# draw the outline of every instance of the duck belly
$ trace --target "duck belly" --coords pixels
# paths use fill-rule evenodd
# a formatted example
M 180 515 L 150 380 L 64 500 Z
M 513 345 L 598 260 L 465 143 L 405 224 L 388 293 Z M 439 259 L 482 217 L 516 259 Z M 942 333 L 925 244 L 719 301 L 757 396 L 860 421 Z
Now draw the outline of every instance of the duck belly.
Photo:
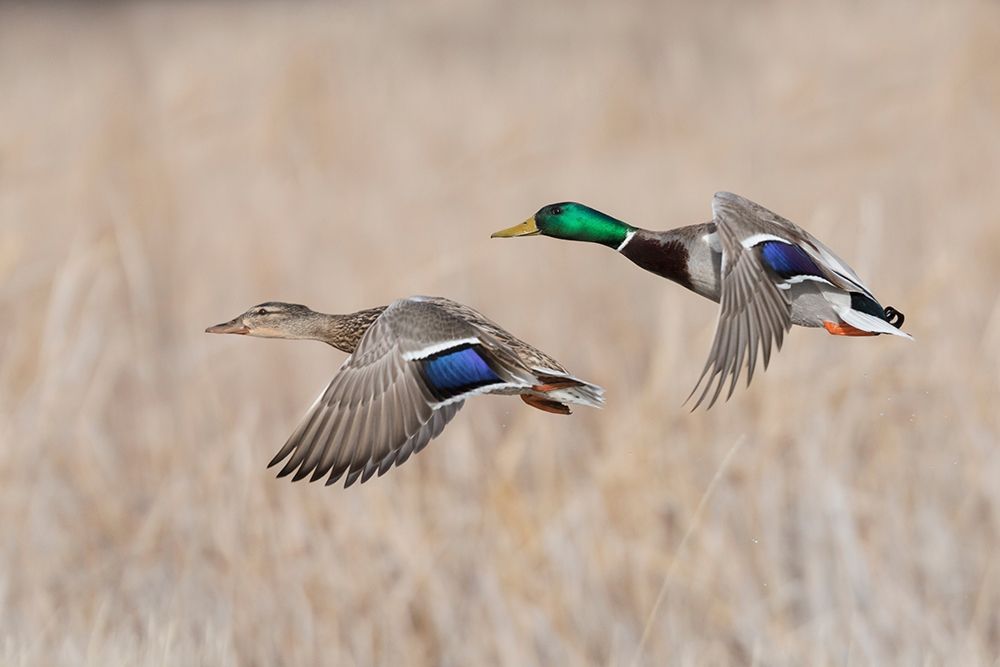
M 805 281 L 789 286 L 787 295 L 791 306 L 790 316 L 793 324 L 805 327 L 823 327 L 825 322 L 841 322 L 837 309 L 850 308 L 850 296 L 846 293 L 831 286 L 813 281 Z

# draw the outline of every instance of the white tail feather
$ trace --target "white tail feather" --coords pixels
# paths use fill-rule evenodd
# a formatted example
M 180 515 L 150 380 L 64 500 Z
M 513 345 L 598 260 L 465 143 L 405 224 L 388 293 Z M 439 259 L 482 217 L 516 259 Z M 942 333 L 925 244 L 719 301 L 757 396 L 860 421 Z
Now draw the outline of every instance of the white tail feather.
M 884 320 L 869 314 L 849 308 L 837 309 L 838 314 L 845 323 L 855 327 L 864 331 L 874 332 L 899 336 L 912 340 L 912 336 L 898 329 Z

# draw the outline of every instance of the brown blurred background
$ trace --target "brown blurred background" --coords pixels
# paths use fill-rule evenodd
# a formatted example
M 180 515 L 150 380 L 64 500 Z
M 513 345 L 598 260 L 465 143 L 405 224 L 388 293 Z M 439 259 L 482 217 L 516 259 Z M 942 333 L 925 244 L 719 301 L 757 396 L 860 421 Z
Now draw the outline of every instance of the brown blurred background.
M 0 665 L 608 665 L 995 664 L 1000 654 L 1000 292 L 1000 3 L 986 2 L 521 3 L 438 1 L 422 3 L 68 3 L 0 6 L 0 492 Z M 347 490 L 275 480 L 264 466 L 344 357 L 321 345 L 205 336 L 203 329 L 263 300 L 281 299 L 343 313 L 416 293 L 445 294 L 478 308 L 608 390 L 608 407 L 561 418 L 528 409 L 513 398 L 474 399 L 429 449 L 381 479 Z M 707 356 L 718 307 L 640 270 L 601 247 L 539 239 L 491 242 L 489 235 L 552 201 L 575 198 L 654 230 L 704 221 L 720 188 L 742 193 L 805 226 L 844 256 L 884 302 L 902 309 L 915 340 L 838 338 L 797 328 L 765 374 L 708 413 L 681 407 Z

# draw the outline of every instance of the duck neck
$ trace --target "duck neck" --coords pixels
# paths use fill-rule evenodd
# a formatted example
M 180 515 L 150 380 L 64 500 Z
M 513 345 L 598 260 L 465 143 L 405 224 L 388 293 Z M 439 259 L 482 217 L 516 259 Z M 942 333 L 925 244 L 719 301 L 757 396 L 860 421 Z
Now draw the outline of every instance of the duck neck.
M 386 307 L 383 306 L 347 314 L 326 314 L 313 311 L 307 316 L 301 319 L 294 333 L 296 338 L 316 340 L 323 342 L 347 353 L 353 353 L 363 335 Z

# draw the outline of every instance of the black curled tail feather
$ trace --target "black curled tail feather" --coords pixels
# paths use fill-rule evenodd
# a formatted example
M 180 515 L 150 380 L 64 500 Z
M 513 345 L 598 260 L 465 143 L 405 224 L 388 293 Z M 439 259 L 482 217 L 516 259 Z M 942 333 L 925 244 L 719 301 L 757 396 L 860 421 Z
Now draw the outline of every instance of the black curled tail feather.
M 882 319 L 894 327 L 898 329 L 903 325 L 905 318 L 903 313 L 891 306 L 884 307 L 868 295 L 857 292 L 851 292 L 851 308 Z
M 891 306 L 884 307 L 884 319 L 893 326 L 898 329 L 901 328 L 905 320 L 904 314 Z

